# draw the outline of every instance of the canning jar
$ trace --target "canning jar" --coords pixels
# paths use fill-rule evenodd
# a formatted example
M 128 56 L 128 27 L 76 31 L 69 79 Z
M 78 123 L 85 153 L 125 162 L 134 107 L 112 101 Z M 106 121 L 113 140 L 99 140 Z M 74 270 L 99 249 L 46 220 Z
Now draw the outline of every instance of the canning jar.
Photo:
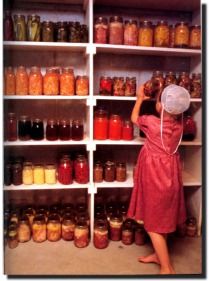
M 154 46 L 157 47 L 169 47 L 169 27 L 166 21 L 159 21 L 155 27 L 154 30 Z
M 8 233 L 8 247 L 11 249 L 13 249 L 17 247 L 19 243 L 18 239 L 18 235 L 17 226 L 16 224 L 11 224 L 10 226 L 9 224 Z
M 11 11 L 7 10 L 6 9 L 4 16 L 4 22 L 3 26 L 4 36 L 4 40 L 7 41 L 12 41 L 13 39 L 13 21 L 11 15 Z
M 13 185 L 21 185 L 23 183 L 22 180 L 22 165 L 18 163 L 14 164 L 12 166 L 12 175 Z
M 72 68 L 68 67 L 64 67 L 63 69 L 62 67 L 62 74 L 60 76 L 60 95 L 69 96 L 71 96 L 75 94 L 75 81 L 74 72 Z
M 36 15 L 29 15 L 27 21 L 27 37 L 28 41 L 34 41 L 38 42 L 41 41 L 41 27 L 40 16 Z
M 59 127 L 58 126 L 57 121 L 53 119 L 49 119 L 48 121 L 47 119 L 46 134 L 46 139 L 50 141 L 53 141 L 58 140 Z
M 44 184 L 45 182 L 44 172 L 44 168 L 43 165 L 39 164 L 38 164 L 34 165 L 34 167 L 33 172 L 34 184 L 41 185 L 39 184 Z
M 100 109 L 96 111 L 95 110 L 94 117 L 94 139 L 99 140 L 104 140 L 108 138 L 108 119 L 107 112 L 104 110 Z
M 122 224 L 123 224 L 122 216 L 118 214 L 115 214 L 111 216 L 110 221 L 110 239 L 113 241 L 120 241 L 121 239 Z
M 21 115 L 23 116 L 20 116 L 18 123 L 18 134 L 19 140 L 24 141 L 30 140 L 31 138 L 31 121 L 29 117 L 25 115 Z
M 80 184 L 84 184 L 88 183 L 89 179 L 89 167 L 87 159 L 83 156 L 79 156 L 81 157 L 77 157 L 74 163 L 74 169 L 75 181 Z
M 166 73 L 165 81 L 165 85 L 164 86 L 166 87 L 170 85 L 171 84 L 177 84 L 177 81 L 175 73 L 171 71 L 170 71 Z
M 94 168 L 93 174 L 94 182 L 102 182 L 103 180 L 103 167 L 102 163 L 98 161 L 98 162 L 95 163 Z
M 135 229 L 135 244 L 138 245 L 144 245 L 146 241 L 146 234 L 144 228 L 139 224 L 138 223 Z
M 135 46 L 137 45 L 138 33 L 137 21 L 135 20 L 127 20 L 129 21 L 125 21 L 124 32 L 124 45 L 130 45 Z
M 122 229 L 122 233 L 121 238 L 123 244 L 127 245 L 131 245 L 133 242 L 134 235 L 133 230 L 130 226 L 126 225 L 123 225 Z
M 7 67 L 5 71 L 5 95 L 15 95 L 16 91 L 16 86 L 14 69 L 11 67 Z
M 107 223 L 103 220 L 100 219 L 95 222 L 94 228 L 93 241 L 95 248 L 99 249 L 103 249 L 107 247 L 108 245 L 108 230 Z
M 42 95 L 42 75 L 39 67 L 33 66 L 35 67 L 31 67 L 31 68 L 29 76 L 29 95 Z
M 60 119 L 59 126 L 59 139 L 62 140 L 67 141 L 65 140 L 70 140 L 71 136 L 71 130 L 70 121 L 66 120 L 67 119 L 62 119 L 61 121 Z
M 79 22 L 72 22 L 69 26 L 69 42 L 76 43 L 77 43 L 81 42 L 80 29 L 81 27 Z
M 201 48 L 201 29 L 199 25 L 193 25 L 195 26 L 191 26 L 190 31 L 189 46 L 190 48 L 199 49 Z
M 133 124 L 130 120 L 126 120 L 123 122 L 122 131 L 122 140 L 127 140 L 125 141 L 133 140 Z
M 76 81 L 76 95 L 81 96 L 85 96 L 89 94 L 89 80 L 88 76 L 84 76 L 86 75 L 82 76 L 77 76 Z
M 32 162 L 24 162 L 23 165 L 23 170 L 22 174 L 23 180 L 23 184 L 28 185 L 34 184 L 33 183 L 33 167 Z
M 152 87 L 152 92 L 154 96 L 156 96 L 161 93 L 162 93 L 164 86 L 165 81 L 163 75 L 163 73 L 164 72 L 156 70 L 158 71 L 154 71 L 153 73 L 152 80 L 151 78 L 153 89 Z
M 124 223 L 125 224 L 131 226 L 132 226 L 132 222 L 134 222 L 130 219 L 125 218 L 127 217 L 127 210 L 128 208 L 126 203 L 120 203 L 119 207 L 119 211 L 122 216 Z
M 115 180 L 115 176 L 116 172 L 115 163 L 110 161 L 108 161 L 105 163 L 104 174 L 104 180 L 107 182 L 113 182 Z
M 112 16 L 114 17 L 110 17 L 109 28 L 109 44 L 115 44 L 119 45 L 123 44 L 124 38 L 123 18 L 118 16 Z
M 126 181 L 127 174 L 126 173 L 126 163 L 120 162 L 118 164 L 117 162 L 116 169 L 116 181 L 122 182 Z
M 193 141 L 195 139 L 197 131 L 196 123 L 192 117 L 193 116 L 184 116 L 183 121 L 183 135 L 182 139 L 185 141 Z
M 15 41 L 26 41 L 26 26 L 25 17 L 24 15 L 16 14 L 18 15 L 14 15 L 14 37 Z
M 75 220 L 73 216 L 69 214 L 65 214 L 62 221 L 62 239 L 68 241 L 72 241 L 74 238 L 75 224 Z
M 201 85 L 201 74 L 199 73 L 192 73 L 191 86 L 191 90 L 190 92 L 191 98 L 200 98 L 202 94 Z
M 82 121 L 80 120 L 73 120 L 72 123 L 71 134 L 72 140 L 79 141 L 83 140 L 84 136 L 84 126 Z
M 29 241 L 31 238 L 31 233 L 29 221 L 27 216 L 22 216 L 21 218 L 20 216 L 18 227 L 18 241 L 22 243 L 25 242 Z
M 121 139 L 122 131 L 122 121 L 120 116 L 115 114 L 113 114 L 110 116 L 109 125 L 109 139 L 112 140 L 119 140 Z
M 190 237 L 195 237 L 197 233 L 197 225 L 196 218 L 192 217 L 190 218 L 188 218 L 186 222 L 186 235 Z
M 72 164 L 70 159 L 68 158 L 61 158 L 60 161 L 58 168 L 58 180 L 60 183 L 65 185 L 72 184 L 73 180 L 72 179 Z
M 175 25 L 170 25 L 169 28 L 169 47 L 174 48 L 175 46 Z
M 47 42 L 54 42 L 54 23 L 50 21 L 44 21 L 42 24 L 42 41 Z
M 47 164 L 46 166 L 45 164 L 44 171 L 45 183 L 48 184 L 55 184 L 57 180 L 56 179 L 56 166 L 53 164 Z
M 34 242 L 40 243 L 46 241 L 46 224 L 45 217 L 46 216 L 38 214 L 40 215 L 36 215 L 34 218 L 32 226 L 32 237 Z
M 150 21 L 146 21 L 140 22 L 138 37 L 138 44 L 139 46 L 152 47 L 153 45 L 153 29 L 152 22 Z
M 20 66 L 17 68 L 15 84 L 16 84 L 16 95 L 28 95 L 28 91 L 29 85 L 28 86 L 29 82 L 28 79 L 28 75 L 25 67 L 24 66 Z
M 135 96 L 136 94 L 136 77 L 126 77 L 125 88 L 125 96 Z
M 15 209 L 12 209 L 10 214 L 9 221 L 10 224 L 14 224 L 18 225 L 19 219 L 19 210 L 17 208 L 13 208 Z
M 89 242 L 89 230 L 88 226 L 86 222 L 82 220 L 83 221 L 78 221 L 76 224 L 74 234 L 74 243 L 76 247 L 81 248 L 87 247 Z
M 182 22 L 175 24 L 175 47 L 183 48 L 187 48 L 189 45 L 189 28 L 188 23 Z
M 50 242 L 55 242 L 61 239 L 61 224 L 59 215 L 53 214 L 48 217 L 47 228 L 47 240 L 52 241 Z
M 16 141 L 17 139 L 17 123 L 16 114 L 11 112 L 12 113 L 8 113 L 6 121 L 6 129 L 5 127 L 6 135 L 6 140 L 9 141 Z
M 43 140 L 44 136 L 44 130 L 43 121 L 40 119 L 37 118 L 33 120 L 31 130 L 31 138 L 34 140 Z
M 114 77 L 113 80 L 113 96 L 124 96 L 125 94 L 125 87 L 124 78 L 122 77 Z
M 99 91 L 100 95 L 109 96 L 111 96 L 112 92 L 112 79 L 110 77 L 102 76 L 101 75 L 100 82 L 100 89 Z
M 181 72 L 178 79 L 178 85 L 182 87 L 183 87 L 190 92 L 191 82 L 189 75 L 189 73 L 187 72 Z
M 68 41 L 68 37 L 67 26 L 66 22 L 57 22 L 56 27 L 56 34 L 55 41 L 60 42 L 66 42 Z
M 107 18 L 102 17 L 98 17 L 95 21 L 94 28 L 94 42 L 98 44 L 107 44 L 108 42 L 108 22 Z
M 83 24 L 82 24 L 80 28 L 80 42 L 83 43 L 88 43 L 88 29 L 87 25 Z
M 44 95 L 58 95 L 59 93 L 59 74 L 52 68 L 50 67 L 46 69 L 46 73 L 43 79 L 43 91 Z
M 33 221 L 35 215 L 35 211 L 33 207 L 31 206 L 26 207 L 23 211 L 23 214 L 27 216 L 31 227 L 32 227 Z
M 8 186 L 12 184 L 12 167 L 11 163 L 6 163 L 4 166 L 4 185 Z

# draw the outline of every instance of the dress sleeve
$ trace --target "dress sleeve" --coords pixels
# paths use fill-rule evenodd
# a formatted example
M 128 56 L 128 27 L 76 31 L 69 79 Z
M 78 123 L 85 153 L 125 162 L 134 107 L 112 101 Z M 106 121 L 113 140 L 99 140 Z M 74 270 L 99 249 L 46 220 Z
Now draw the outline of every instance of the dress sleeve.
M 148 130 L 148 126 L 149 122 L 148 123 L 149 117 L 149 115 L 141 115 L 143 116 L 139 116 L 137 120 L 137 123 L 136 123 L 139 128 L 146 134 Z

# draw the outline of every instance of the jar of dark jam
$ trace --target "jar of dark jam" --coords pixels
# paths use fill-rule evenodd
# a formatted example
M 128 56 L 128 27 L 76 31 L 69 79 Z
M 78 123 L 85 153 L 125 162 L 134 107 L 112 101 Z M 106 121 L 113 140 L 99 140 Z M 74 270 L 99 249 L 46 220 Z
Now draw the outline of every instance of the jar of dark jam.
M 174 72 L 170 71 L 168 72 L 167 73 L 165 79 L 165 85 L 164 86 L 166 87 L 170 85 L 171 84 L 177 84 L 177 80 Z
M 183 87 L 190 92 L 191 82 L 189 75 L 189 73 L 187 72 L 181 72 L 178 79 L 178 85 L 182 87 Z
M 110 161 L 108 161 L 105 163 L 104 174 L 104 180 L 108 182 L 113 182 L 115 179 L 116 168 L 115 167 L 115 163 Z
M 12 164 L 10 163 L 6 163 L 4 166 L 4 185 L 8 186 L 12 184 Z
M 191 90 L 190 92 L 191 98 L 200 98 L 202 94 L 201 83 L 201 74 L 199 73 L 192 73 L 191 86 Z
M 17 139 L 17 123 L 16 114 L 14 113 L 8 113 L 8 116 L 6 122 L 6 140 L 11 141 L 16 141 Z
M 196 123 L 192 117 L 193 116 L 184 116 L 183 123 L 183 135 L 182 139 L 185 141 L 193 141 L 195 139 L 197 131 Z
M 62 239 L 66 241 L 72 241 L 74 238 L 75 224 L 75 220 L 73 216 L 69 214 L 65 214 L 62 221 Z
M 16 185 L 21 185 L 23 183 L 22 180 L 22 165 L 18 163 L 14 164 L 12 166 L 12 176 L 13 184 Z
M 70 140 L 71 136 L 71 132 L 70 121 L 66 120 L 67 119 L 62 119 L 59 123 L 59 139 L 62 140 Z
M 135 244 L 138 245 L 144 245 L 146 241 L 146 233 L 143 227 L 141 226 L 143 225 L 137 224 L 136 228 L 135 229 Z
M 134 235 L 133 230 L 130 226 L 126 225 L 123 225 L 122 230 L 122 235 L 121 239 L 123 244 L 127 245 L 131 245 L 133 242 Z
M 83 43 L 88 43 L 88 29 L 87 25 L 83 24 L 82 24 L 80 28 L 80 40 L 81 38 L 80 42 Z
M 76 208 L 77 216 L 79 213 L 83 213 L 87 211 L 87 207 L 86 203 L 79 203 L 80 204 L 77 204 Z
M 87 159 L 83 156 L 84 157 L 79 156 L 75 161 L 74 166 L 74 170 L 75 180 L 77 183 L 84 184 L 88 183 L 89 179 L 89 167 Z
M 73 180 L 72 177 L 72 163 L 70 159 L 65 157 L 66 158 L 61 158 L 58 168 L 58 180 L 60 183 L 65 185 L 72 184 Z
M 83 140 L 84 136 L 84 126 L 82 121 L 80 120 L 73 120 L 72 123 L 72 127 L 71 132 L 72 140 L 78 141 Z
M 68 37 L 67 26 L 66 22 L 57 22 L 56 27 L 56 36 L 55 41 L 60 42 L 66 42 L 68 41 Z
M 100 17 L 96 18 L 94 26 L 94 42 L 98 44 L 107 44 L 108 40 L 108 22 L 107 18 L 103 17 Z
M 58 126 L 57 121 L 53 119 L 49 119 L 47 122 L 46 131 L 46 139 L 50 141 L 53 141 L 58 140 Z
M 135 96 L 136 94 L 136 77 L 126 77 L 125 88 L 125 96 Z
M 103 180 L 103 167 L 102 163 L 98 161 L 98 162 L 95 163 L 94 168 L 93 174 L 94 182 L 102 182 Z
M 99 91 L 100 95 L 109 96 L 111 96 L 112 92 L 112 79 L 110 77 L 102 76 L 100 79 L 100 89 Z
M 31 131 L 31 138 L 34 140 L 43 140 L 44 138 L 44 129 L 43 122 L 42 120 L 37 118 L 36 120 L 35 118 L 32 124 Z
M 78 22 L 72 22 L 69 26 L 69 34 L 68 32 L 69 36 L 68 39 L 69 39 L 68 41 L 72 43 L 79 43 L 81 41 L 80 34 L 80 23 Z
M 106 208 L 107 220 L 109 222 L 111 217 L 116 211 L 116 207 L 114 203 L 115 202 L 109 202 L 106 204 Z
M 13 21 L 11 16 L 11 12 L 8 10 L 5 11 L 4 20 L 4 29 L 3 27 L 4 35 L 4 40 L 7 41 L 12 41 L 13 39 Z
M 127 176 L 126 167 L 126 163 L 120 162 L 118 164 L 117 162 L 116 169 L 116 181 L 122 182 L 126 181 Z
M 47 42 L 54 42 L 54 23 L 50 21 L 44 21 L 42 24 L 42 41 Z
M 118 214 L 115 214 L 111 216 L 110 221 L 110 239 L 113 241 L 120 241 L 121 239 L 122 226 L 123 222 L 122 216 Z
M 82 220 L 83 221 L 78 221 L 76 224 L 74 234 L 74 245 L 79 248 L 83 248 L 88 246 L 89 242 L 89 230 L 88 226 L 86 222 Z
M 103 249 L 107 247 L 108 245 L 108 232 L 107 223 L 103 220 L 100 219 L 95 222 L 94 231 L 93 241 L 95 248 L 99 249 Z
M 29 117 L 27 116 L 20 116 L 18 123 L 18 134 L 19 140 L 24 141 L 30 140 L 31 138 L 31 121 Z

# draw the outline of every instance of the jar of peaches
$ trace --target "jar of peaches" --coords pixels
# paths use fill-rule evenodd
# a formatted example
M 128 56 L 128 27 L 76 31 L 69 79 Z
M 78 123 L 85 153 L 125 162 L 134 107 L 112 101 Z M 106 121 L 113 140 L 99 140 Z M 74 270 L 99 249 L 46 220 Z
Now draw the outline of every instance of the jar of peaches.
M 18 231 L 18 238 L 19 242 L 23 243 L 29 241 L 31 238 L 31 232 L 30 227 L 29 220 L 27 216 L 22 216 L 22 218 L 21 216 L 19 220 Z
M 55 214 L 53 214 L 48 217 L 47 228 L 47 239 L 52 242 L 56 242 L 56 241 L 60 240 L 61 236 L 61 224 L 59 215 Z
M 75 78 L 73 69 L 69 67 L 64 67 L 62 70 L 62 74 L 60 76 L 60 95 L 69 96 L 71 96 L 75 94 Z
M 72 241 L 74 238 L 75 225 L 75 221 L 74 217 L 70 214 L 65 214 L 62 221 L 62 239 L 68 241 Z
M 74 243 L 76 247 L 81 248 L 87 247 L 89 243 L 89 229 L 87 223 L 83 220 L 79 221 L 78 221 L 75 227 L 74 238 Z
M 46 239 L 46 225 L 45 216 L 41 214 L 37 215 L 36 215 L 33 221 L 32 228 L 32 237 L 34 242 L 40 243 L 45 241 Z
M 29 78 L 29 95 L 42 95 L 42 75 L 39 67 L 33 66 L 30 71 Z
M 88 76 L 84 76 L 86 75 L 82 76 L 77 76 L 76 83 L 76 95 L 81 96 L 85 96 L 89 94 L 89 80 Z
M 133 20 L 127 20 L 129 21 L 125 21 L 124 34 L 124 45 L 130 45 L 135 46 L 137 45 L 138 33 L 137 21 Z
M 155 27 L 154 32 L 154 46 L 157 47 L 169 47 L 169 27 L 166 21 L 159 21 Z
M 97 43 L 102 44 L 106 44 L 108 40 L 108 23 L 107 18 L 101 17 L 97 17 L 99 18 L 96 18 L 94 26 L 94 42 Z
M 114 16 L 110 18 L 109 29 L 109 44 L 116 44 L 118 45 L 123 44 L 124 40 L 124 31 L 123 22 L 123 18 L 119 16 Z
M 46 73 L 43 80 L 43 91 L 44 95 L 58 95 L 59 93 L 59 74 L 54 70 L 56 69 L 51 68 L 47 68 L 46 71 Z
M 189 45 L 189 28 L 188 23 L 184 22 L 180 22 L 175 25 L 175 47 L 182 48 L 187 48 Z
M 7 67 L 5 70 L 5 87 L 4 85 L 5 91 L 5 95 L 15 95 L 16 90 L 15 81 L 15 76 L 14 69 L 11 67 Z
M 16 77 L 16 82 L 15 80 L 16 86 L 16 95 L 28 95 L 28 87 L 29 89 L 28 80 L 28 75 L 25 67 L 24 66 L 20 66 L 17 68 Z
M 201 29 L 199 25 L 195 25 L 190 28 L 190 33 L 189 46 L 190 48 L 199 49 L 201 48 Z
M 152 22 L 150 21 L 142 21 L 144 22 L 140 22 L 139 32 L 138 37 L 138 45 L 141 46 L 152 47 L 153 45 L 153 31 Z

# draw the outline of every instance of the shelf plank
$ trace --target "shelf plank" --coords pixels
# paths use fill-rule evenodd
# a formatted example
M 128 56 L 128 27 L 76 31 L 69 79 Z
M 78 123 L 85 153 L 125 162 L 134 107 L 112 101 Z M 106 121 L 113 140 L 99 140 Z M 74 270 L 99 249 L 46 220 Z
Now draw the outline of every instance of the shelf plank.
M 19 140 L 11 142 L 8 141 L 4 142 L 4 145 L 7 146 L 46 146 L 44 145 L 51 146 L 56 146 L 73 145 L 87 145 L 89 143 L 89 139 L 87 138 L 83 139 L 85 140 L 79 141 L 71 141 L 73 140 L 65 141 L 58 140 L 56 141 L 50 141 L 46 140 L 36 141 L 35 140 L 21 141 Z
M 90 97 L 88 96 L 64 96 L 58 95 L 54 96 L 38 95 L 13 95 L 9 96 L 5 95 L 4 98 L 4 100 L 86 100 Z

